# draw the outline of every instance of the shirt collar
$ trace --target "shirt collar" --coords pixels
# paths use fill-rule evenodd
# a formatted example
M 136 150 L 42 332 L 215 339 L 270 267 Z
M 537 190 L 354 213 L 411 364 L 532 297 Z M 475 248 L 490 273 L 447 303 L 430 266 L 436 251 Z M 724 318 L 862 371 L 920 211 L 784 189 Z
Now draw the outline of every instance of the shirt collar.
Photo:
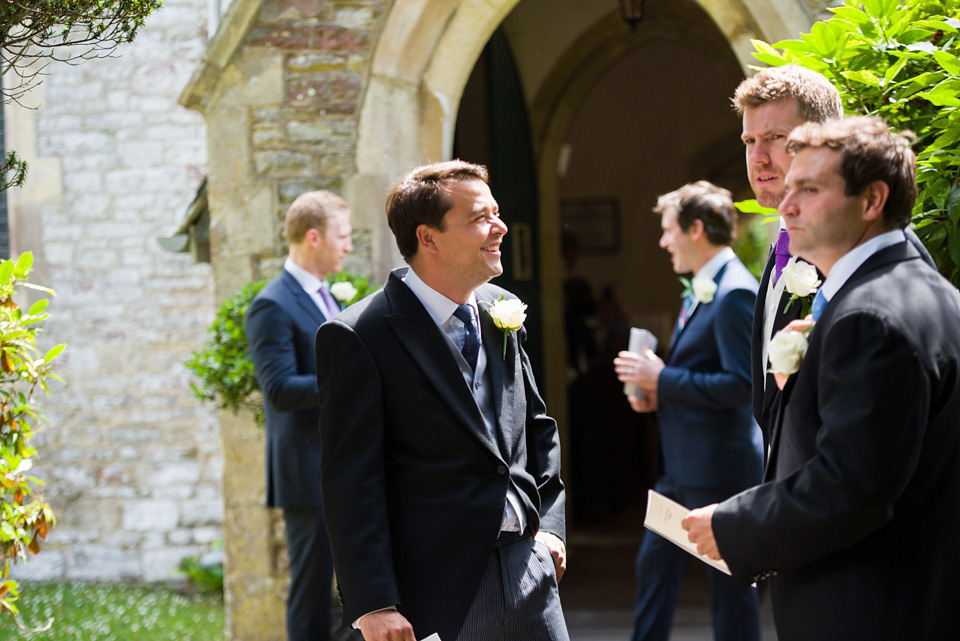
M 406 274 L 402 279 L 420 301 L 436 324 L 441 327 L 448 323 L 454 312 L 459 305 L 428 285 L 416 274 L 412 267 L 406 270 Z M 467 304 L 474 308 L 474 318 L 479 318 L 475 294 L 471 293 Z
M 713 280 L 720 269 L 730 260 L 735 257 L 734 251 L 728 246 L 723 249 L 705 263 L 695 275 L 696 278 L 706 278 Z
M 838 260 L 832 267 L 828 276 L 820 289 L 827 300 L 831 300 L 834 296 L 863 263 L 874 254 L 892 245 L 905 241 L 904 231 L 896 229 L 877 236 L 853 248 Z
M 297 264 L 288 256 L 284 263 L 284 270 L 290 273 L 297 281 L 305 291 L 311 295 L 317 293 L 321 286 L 327 283 L 325 280 L 318 279 L 316 276 Z

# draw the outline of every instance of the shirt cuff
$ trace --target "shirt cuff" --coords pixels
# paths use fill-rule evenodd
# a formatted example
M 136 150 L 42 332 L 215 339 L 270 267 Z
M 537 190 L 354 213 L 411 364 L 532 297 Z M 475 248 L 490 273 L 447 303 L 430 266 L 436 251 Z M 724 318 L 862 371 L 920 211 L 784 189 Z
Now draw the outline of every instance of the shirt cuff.
M 390 611 L 397 611 L 397 606 L 391 606 L 373 611 L 363 615 L 356 620 L 352 624 L 352 629 L 359 629 L 359 622 L 365 617 L 369 615 L 377 612 Z

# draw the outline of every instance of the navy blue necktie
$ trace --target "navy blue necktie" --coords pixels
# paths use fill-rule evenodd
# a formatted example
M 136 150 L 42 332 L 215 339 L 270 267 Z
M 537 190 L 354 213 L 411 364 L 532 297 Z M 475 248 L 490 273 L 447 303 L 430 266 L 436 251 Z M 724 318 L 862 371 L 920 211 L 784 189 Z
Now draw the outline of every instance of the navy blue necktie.
M 818 321 L 821 314 L 828 302 L 827 298 L 822 294 L 822 289 L 818 289 L 812 304 L 812 315 L 814 321 Z
M 464 304 L 457 307 L 453 315 L 461 321 L 464 327 L 464 340 L 461 348 L 461 352 L 471 369 L 475 370 L 477 365 L 479 350 L 479 338 L 476 326 L 473 319 L 473 310 L 468 304 Z

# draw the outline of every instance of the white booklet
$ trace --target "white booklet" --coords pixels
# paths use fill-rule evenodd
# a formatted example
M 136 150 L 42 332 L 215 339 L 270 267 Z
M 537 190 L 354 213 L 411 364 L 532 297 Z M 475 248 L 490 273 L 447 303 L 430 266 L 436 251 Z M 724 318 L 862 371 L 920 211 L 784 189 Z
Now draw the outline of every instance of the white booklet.
M 649 330 L 631 327 L 627 351 L 642 356 L 646 350 L 656 351 L 658 340 Z M 646 399 L 646 393 L 637 385 L 630 383 L 624 383 L 624 394 L 638 399 L 642 401 Z
M 695 544 L 689 541 L 687 531 L 683 529 L 681 523 L 690 510 L 676 502 L 652 490 L 648 490 L 647 506 L 644 526 L 682 548 L 705 563 L 729 575 L 731 574 L 727 564 L 723 561 L 716 561 L 698 553 Z
M 434 633 L 420 641 L 441 641 L 440 637 L 439 637 L 438 633 Z

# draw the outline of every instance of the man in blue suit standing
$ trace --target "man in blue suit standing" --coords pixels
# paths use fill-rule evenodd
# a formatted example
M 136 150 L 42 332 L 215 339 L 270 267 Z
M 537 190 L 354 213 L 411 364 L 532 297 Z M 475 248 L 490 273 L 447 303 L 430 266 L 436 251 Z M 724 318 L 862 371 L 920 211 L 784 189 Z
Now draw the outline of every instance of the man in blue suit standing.
M 654 211 L 661 216 L 662 237 L 659 245 L 670 254 L 674 272 L 694 274 L 673 333 L 666 363 L 649 350 L 642 355 L 622 351 L 614 361 L 619 380 L 640 386 L 646 398 L 627 397 L 636 412 L 659 411 L 660 443 L 664 469 L 655 490 L 688 507 L 700 505 L 704 497 L 726 498 L 762 480 L 762 438 L 751 411 L 751 322 L 759 284 L 731 250 L 737 214 L 729 191 L 700 180 L 660 197 Z M 680 586 L 690 558 L 689 553 L 651 532 L 645 533 L 636 561 L 638 591 L 632 641 L 668 641 Z M 708 567 L 716 640 L 754 641 L 759 639 L 759 621 L 756 589 L 738 586 L 729 576 Z
M 327 287 L 326 276 L 341 270 L 344 256 L 352 250 L 349 207 L 342 198 L 324 190 L 301 194 L 288 209 L 284 223 L 289 252 L 282 273 L 263 288 L 248 310 L 246 331 L 256 376 L 263 394 L 266 425 L 266 505 L 283 509 L 291 579 L 287 603 L 286 622 L 288 641 L 325 641 L 329 638 L 331 589 L 333 568 L 321 497 L 319 420 L 320 412 L 314 343 L 318 327 L 341 310 Z

